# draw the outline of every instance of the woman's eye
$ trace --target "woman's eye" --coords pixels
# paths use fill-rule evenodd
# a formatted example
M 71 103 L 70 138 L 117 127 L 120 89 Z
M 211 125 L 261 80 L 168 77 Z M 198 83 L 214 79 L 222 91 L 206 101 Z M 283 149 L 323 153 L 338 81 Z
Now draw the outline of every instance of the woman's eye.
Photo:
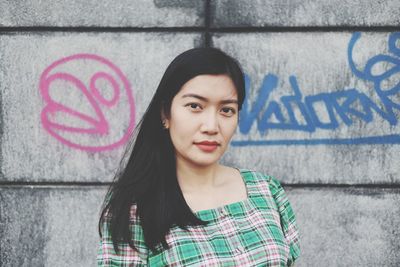
M 232 108 L 222 108 L 222 110 L 225 114 L 232 115 L 233 115 L 237 112 Z
M 197 110 L 196 106 L 197 107 L 199 107 L 201 106 L 195 103 L 190 103 L 185 106 L 189 106 L 193 109 Z

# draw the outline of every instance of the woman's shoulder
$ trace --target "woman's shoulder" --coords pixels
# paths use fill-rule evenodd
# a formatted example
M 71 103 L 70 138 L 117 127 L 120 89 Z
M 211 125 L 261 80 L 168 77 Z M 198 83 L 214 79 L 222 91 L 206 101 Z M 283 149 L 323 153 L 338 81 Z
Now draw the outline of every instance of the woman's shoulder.
M 245 180 L 249 182 L 254 184 L 261 192 L 269 195 L 270 194 L 273 196 L 281 195 L 285 194 L 285 192 L 282 186 L 280 181 L 272 175 L 267 174 L 264 172 L 253 170 L 255 169 L 238 168 L 240 171 Z
M 279 180 L 275 178 L 275 177 L 264 172 L 258 171 L 253 169 L 243 168 L 235 168 L 238 169 L 241 173 L 242 175 L 246 175 L 246 178 L 250 178 L 255 181 L 262 181 L 270 183 L 274 186 L 280 185 L 280 184 Z

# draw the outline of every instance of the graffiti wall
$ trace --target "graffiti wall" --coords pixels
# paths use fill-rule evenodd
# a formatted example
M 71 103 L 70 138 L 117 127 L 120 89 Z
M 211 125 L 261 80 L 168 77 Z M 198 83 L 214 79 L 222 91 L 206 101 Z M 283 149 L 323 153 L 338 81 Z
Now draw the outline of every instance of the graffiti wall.
M 239 116 L 239 126 L 221 163 L 255 170 L 274 176 L 282 182 L 295 211 L 300 229 L 302 250 L 299 266 L 398 266 L 400 262 L 400 164 L 400 3 L 396 1 L 289 1 L 144 1 L 46 1 L 35 3 L 27 1 L 0 2 L 0 266 L 95 266 L 98 242 L 97 223 L 101 202 L 119 164 L 121 157 L 169 62 L 178 54 L 192 47 L 205 46 L 218 47 L 237 58 L 242 65 L 246 75 L 246 98 Z

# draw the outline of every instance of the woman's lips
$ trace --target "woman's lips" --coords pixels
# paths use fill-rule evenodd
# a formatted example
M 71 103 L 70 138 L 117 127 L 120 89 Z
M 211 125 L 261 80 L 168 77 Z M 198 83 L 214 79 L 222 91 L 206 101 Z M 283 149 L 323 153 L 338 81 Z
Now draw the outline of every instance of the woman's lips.
M 216 144 L 211 145 L 201 144 L 197 143 L 196 146 L 197 146 L 202 150 L 206 152 L 212 152 L 219 146 Z

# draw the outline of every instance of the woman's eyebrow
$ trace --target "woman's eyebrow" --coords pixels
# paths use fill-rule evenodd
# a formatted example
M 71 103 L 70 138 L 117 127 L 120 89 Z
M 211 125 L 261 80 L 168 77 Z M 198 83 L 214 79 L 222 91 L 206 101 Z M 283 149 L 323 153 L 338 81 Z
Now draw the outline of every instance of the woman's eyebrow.
M 199 99 L 205 102 L 209 102 L 209 99 L 206 98 L 202 96 L 195 94 L 186 94 L 182 96 L 182 98 L 191 97 Z M 234 103 L 238 104 L 238 101 L 235 99 L 228 99 L 224 100 L 221 100 L 220 103 L 223 104 Z

